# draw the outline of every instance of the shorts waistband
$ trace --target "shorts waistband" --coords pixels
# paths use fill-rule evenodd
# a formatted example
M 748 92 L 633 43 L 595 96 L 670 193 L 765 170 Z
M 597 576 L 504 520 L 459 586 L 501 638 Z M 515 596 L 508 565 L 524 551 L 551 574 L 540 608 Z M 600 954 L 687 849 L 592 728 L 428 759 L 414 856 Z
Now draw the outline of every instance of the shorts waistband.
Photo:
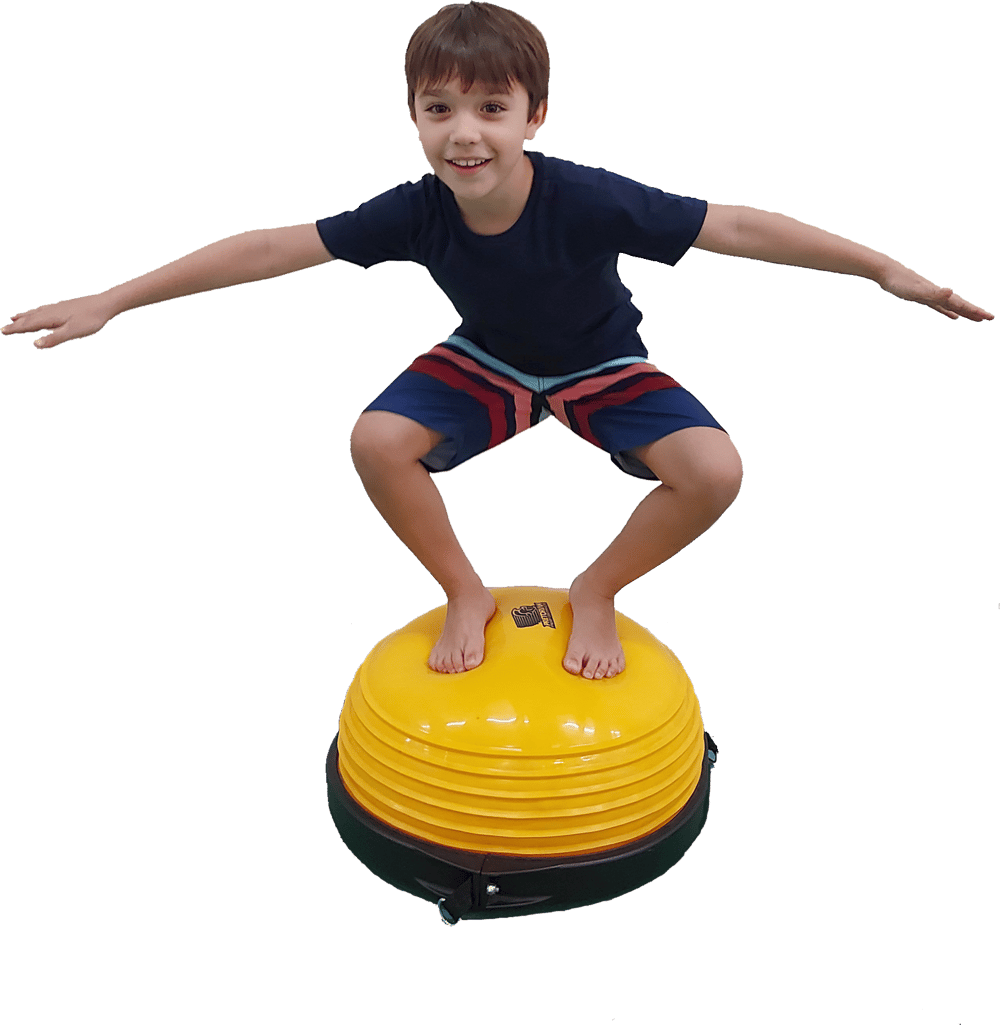
M 580 379 L 588 377 L 612 368 L 647 362 L 648 357 L 636 356 L 624 356 L 604 362 L 596 366 L 565 375 L 553 376 L 530 375 L 512 367 L 486 352 L 466 338 L 452 334 L 443 344 L 459 350 L 486 366 L 516 381 L 524 387 L 534 392 L 543 393 Z

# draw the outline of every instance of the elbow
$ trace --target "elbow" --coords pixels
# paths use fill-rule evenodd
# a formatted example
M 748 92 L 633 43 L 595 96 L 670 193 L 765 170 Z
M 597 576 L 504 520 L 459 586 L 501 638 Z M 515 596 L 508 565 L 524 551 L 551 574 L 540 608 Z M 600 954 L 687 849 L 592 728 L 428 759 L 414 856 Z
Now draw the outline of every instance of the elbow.
M 694 244 L 697 248 L 725 255 L 740 255 L 745 215 L 751 209 L 746 207 L 726 206 L 710 204 L 700 233 Z

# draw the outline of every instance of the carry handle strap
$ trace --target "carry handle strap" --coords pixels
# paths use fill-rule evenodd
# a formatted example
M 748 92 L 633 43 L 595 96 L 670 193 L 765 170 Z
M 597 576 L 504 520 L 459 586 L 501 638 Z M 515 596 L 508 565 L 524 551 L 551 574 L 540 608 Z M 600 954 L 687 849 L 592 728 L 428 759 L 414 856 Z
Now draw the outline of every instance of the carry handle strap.
M 463 915 L 467 913 L 473 907 L 473 876 L 468 876 L 463 884 L 456 889 L 447 897 L 443 897 L 437 902 L 442 921 L 451 926 L 456 925 Z

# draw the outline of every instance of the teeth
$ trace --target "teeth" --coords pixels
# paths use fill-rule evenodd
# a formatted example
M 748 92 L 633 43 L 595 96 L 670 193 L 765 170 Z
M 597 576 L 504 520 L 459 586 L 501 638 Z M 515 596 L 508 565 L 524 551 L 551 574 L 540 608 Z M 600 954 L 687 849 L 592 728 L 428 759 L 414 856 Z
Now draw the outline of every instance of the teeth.
M 487 161 L 484 159 L 479 159 L 477 160 L 453 160 L 452 163 L 465 167 L 477 166 Z

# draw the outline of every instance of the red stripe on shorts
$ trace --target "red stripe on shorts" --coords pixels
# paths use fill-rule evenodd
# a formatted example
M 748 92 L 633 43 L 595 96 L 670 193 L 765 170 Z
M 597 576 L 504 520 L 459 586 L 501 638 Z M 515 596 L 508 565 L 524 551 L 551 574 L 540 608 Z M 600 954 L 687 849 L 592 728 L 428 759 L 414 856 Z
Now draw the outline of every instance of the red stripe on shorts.
M 468 356 L 438 345 L 432 352 L 443 355 L 457 366 L 488 381 L 511 396 L 514 405 L 515 427 L 515 434 L 527 429 L 531 426 L 532 401 L 532 392 L 504 375 L 499 374 L 480 364 Z
M 531 392 L 505 377 L 496 374 L 466 356 L 439 345 L 434 347 L 430 352 L 420 356 L 408 367 L 412 371 L 425 374 L 474 397 L 486 409 L 490 422 L 490 448 L 529 427 L 531 414 Z M 514 410 L 513 432 L 511 432 L 504 395 L 511 396 Z M 482 380 L 489 382 L 494 388 L 483 387 Z
M 651 391 L 680 387 L 676 381 L 646 362 L 630 365 L 615 373 L 585 379 L 548 398 L 549 405 L 554 415 L 564 424 L 584 439 L 597 447 L 602 447 L 590 427 L 591 417 L 602 409 L 626 404 Z M 642 377 L 625 388 L 608 391 L 628 378 L 651 373 L 655 375 Z M 570 418 L 571 414 L 576 423 L 575 427 Z

